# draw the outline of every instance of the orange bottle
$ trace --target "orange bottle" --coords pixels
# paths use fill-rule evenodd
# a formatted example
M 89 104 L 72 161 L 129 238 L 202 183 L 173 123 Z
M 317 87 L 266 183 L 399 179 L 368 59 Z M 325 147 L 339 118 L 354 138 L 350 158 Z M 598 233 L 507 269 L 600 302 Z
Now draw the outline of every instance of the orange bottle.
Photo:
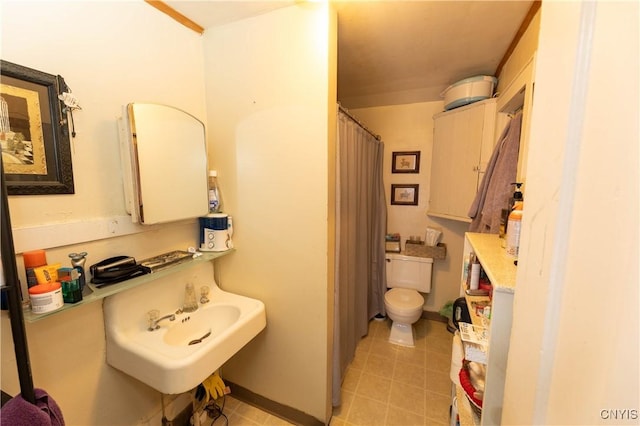
M 506 249 L 507 254 L 515 258 L 518 258 L 522 218 L 523 214 L 523 202 L 516 202 L 513 209 L 509 215 L 507 228 Z

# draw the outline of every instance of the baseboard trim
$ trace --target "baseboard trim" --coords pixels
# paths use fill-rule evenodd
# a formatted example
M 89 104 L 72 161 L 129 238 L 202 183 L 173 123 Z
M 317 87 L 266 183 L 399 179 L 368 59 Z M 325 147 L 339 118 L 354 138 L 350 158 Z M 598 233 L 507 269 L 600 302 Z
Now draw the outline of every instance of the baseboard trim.
M 324 423 L 312 416 L 301 411 L 274 401 L 253 392 L 241 386 L 229 381 L 225 380 L 232 392 L 231 395 L 235 398 L 239 400 L 297 425 L 308 426 L 324 426 Z
M 425 311 L 423 311 L 421 317 L 421 318 L 446 323 L 448 322 L 448 318 L 444 317 L 437 312 Z

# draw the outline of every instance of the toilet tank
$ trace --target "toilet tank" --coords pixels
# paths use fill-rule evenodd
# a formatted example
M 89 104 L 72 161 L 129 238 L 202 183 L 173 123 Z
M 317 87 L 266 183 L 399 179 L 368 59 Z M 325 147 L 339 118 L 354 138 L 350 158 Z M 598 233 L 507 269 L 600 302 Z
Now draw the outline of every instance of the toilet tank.
M 388 288 L 401 288 L 414 289 L 422 293 L 429 293 L 431 288 L 431 279 L 433 258 L 410 256 L 392 253 L 386 253 L 386 275 Z

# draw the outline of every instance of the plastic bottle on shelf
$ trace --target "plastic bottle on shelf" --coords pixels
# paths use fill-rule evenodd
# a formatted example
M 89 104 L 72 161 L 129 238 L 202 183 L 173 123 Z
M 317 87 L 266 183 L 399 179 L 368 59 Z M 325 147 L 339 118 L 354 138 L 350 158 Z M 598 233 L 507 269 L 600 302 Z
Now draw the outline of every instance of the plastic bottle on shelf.
M 507 228 L 506 249 L 507 254 L 515 258 L 518 258 L 520 240 L 521 226 L 523 211 L 523 202 L 516 202 L 513 209 L 509 215 Z
M 510 213 L 515 207 L 516 203 L 520 202 L 522 204 L 524 200 L 523 195 L 521 191 L 521 186 L 524 184 L 520 182 L 515 182 L 511 184 L 516 187 L 512 197 L 509 200 L 508 209 Z
M 479 286 L 480 272 L 481 266 L 479 262 L 475 256 L 473 262 L 471 265 L 471 273 L 470 280 L 469 289 L 474 290 L 478 290 Z
M 31 287 L 38 284 L 37 279 L 35 273 L 35 268 L 47 265 L 46 254 L 44 250 L 32 250 L 34 251 L 23 252 L 23 258 L 27 282 L 27 287 Z
M 513 196 L 509 198 L 507 208 L 503 209 L 502 210 L 499 233 L 499 237 L 505 239 L 508 232 L 508 218 L 510 214 L 513 210 L 516 203 L 523 203 L 523 195 L 521 191 L 521 186 L 524 184 L 520 182 L 515 182 L 511 184 L 516 186 Z M 506 247 L 504 241 L 502 247 Z
M 208 187 L 209 213 L 218 213 L 222 211 L 222 201 L 221 192 L 218 184 L 217 177 L 217 171 L 213 170 L 209 170 Z

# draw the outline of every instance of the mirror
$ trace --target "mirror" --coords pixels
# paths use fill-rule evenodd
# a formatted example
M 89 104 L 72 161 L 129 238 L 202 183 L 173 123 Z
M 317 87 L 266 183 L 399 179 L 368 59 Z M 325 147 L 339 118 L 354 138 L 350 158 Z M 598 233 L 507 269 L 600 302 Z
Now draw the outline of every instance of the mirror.
M 123 116 L 118 119 L 119 124 L 127 211 L 132 217 L 132 222 L 148 225 L 175 221 L 203 216 L 208 213 L 207 179 L 208 175 L 205 131 L 203 123 L 188 113 L 173 107 L 158 104 L 140 103 L 129 103 L 123 110 Z

